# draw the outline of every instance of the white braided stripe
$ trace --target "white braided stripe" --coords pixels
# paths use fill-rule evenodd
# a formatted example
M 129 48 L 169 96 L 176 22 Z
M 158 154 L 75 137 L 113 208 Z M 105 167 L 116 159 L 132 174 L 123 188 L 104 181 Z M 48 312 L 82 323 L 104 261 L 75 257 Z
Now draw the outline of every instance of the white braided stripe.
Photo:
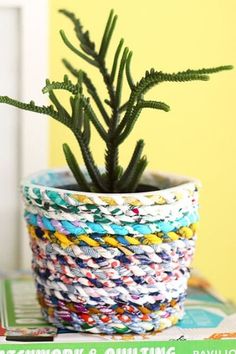
M 36 194 L 30 189 L 31 194 L 29 193 L 23 196 L 25 205 L 30 208 L 37 210 L 41 208 L 49 213 L 62 214 L 75 214 L 79 213 L 90 214 L 95 214 L 94 218 L 99 215 L 105 218 L 108 216 L 120 217 L 124 221 L 130 220 L 129 218 L 144 216 L 154 216 L 158 215 L 160 218 L 165 217 L 169 217 L 169 215 L 176 214 L 181 213 L 189 212 L 190 207 L 198 204 L 198 191 L 189 194 L 185 199 L 177 200 L 171 204 L 155 205 L 144 205 L 134 206 L 130 204 L 116 205 L 108 205 L 83 204 L 71 199 L 67 204 L 63 203 L 61 199 L 50 199 L 47 195 L 46 190 L 41 192 L 43 199 L 39 199 L 38 194 Z M 128 219 L 123 219 L 123 217 L 127 217 Z
M 119 286 L 110 288 L 102 288 L 88 287 L 80 285 L 67 285 L 55 279 L 52 281 L 44 279 L 38 276 L 35 277 L 37 283 L 43 286 L 45 289 L 54 291 L 59 300 L 64 300 L 66 296 L 70 301 L 79 302 L 79 299 L 83 298 L 83 302 L 89 305 L 92 304 L 97 306 L 97 302 L 91 299 L 99 298 L 99 303 L 104 304 L 115 305 L 117 300 L 124 302 L 131 302 L 137 305 L 142 306 L 148 303 L 154 303 L 161 300 L 170 301 L 174 298 L 179 298 L 180 294 L 185 293 L 187 287 L 186 278 L 188 279 L 188 275 L 177 280 L 170 280 L 166 283 L 159 282 L 157 286 L 142 286 L 137 284 L 135 287 L 130 286 L 127 288 L 123 286 Z M 159 295 L 153 295 L 153 293 L 159 293 Z
M 197 198 L 189 199 L 190 200 L 177 202 L 171 205 L 155 206 L 145 206 L 137 208 L 133 208 L 125 206 L 119 208 L 115 207 L 110 207 L 110 212 L 107 207 L 103 207 L 90 209 L 85 206 L 76 207 L 71 213 L 68 207 L 67 211 L 56 208 L 55 209 L 49 205 L 46 209 L 36 204 L 25 202 L 25 210 L 30 213 L 51 219 L 58 220 L 66 220 L 72 222 L 80 222 L 84 223 L 89 222 L 96 222 L 104 224 L 108 224 L 111 223 L 119 225 L 135 223 L 140 223 L 142 224 L 155 222 L 165 220 L 172 222 L 183 217 L 187 214 L 193 212 L 197 212 L 198 206 Z

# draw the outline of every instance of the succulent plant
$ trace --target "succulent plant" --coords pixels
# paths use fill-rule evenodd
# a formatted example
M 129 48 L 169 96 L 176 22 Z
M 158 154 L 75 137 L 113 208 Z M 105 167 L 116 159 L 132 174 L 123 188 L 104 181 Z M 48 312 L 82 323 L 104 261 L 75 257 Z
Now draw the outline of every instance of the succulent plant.
M 69 128 L 75 136 L 80 148 L 86 170 L 81 169 L 77 160 L 70 148 L 67 144 L 62 144 L 66 160 L 78 184 L 80 190 L 106 192 L 112 193 L 119 192 L 132 192 L 136 191 L 143 173 L 147 165 L 147 157 L 143 155 L 144 143 L 142 139 L 138 140 L 129 163 L 123 170 L 119 162 L 119 148 L 132 131 L 143 109 L 153 109 L 168 112 L 170 108 L 166 103 L 154 100 L 146 100 L 145 96 L 147 92 L 157 85 L 163 82 L 183 82 L 197 80 L 207 81 L 210 74 L 233 68 L 229 65 L 197 70 L 188 70 L 169 74 L 153 69 L 146 71 L 145 75 L 138 81 L 133 79 L 131 73 L 131 65 L 132 53 L 127 47 L 123 48 L 125 40 L 121 39 L 114 54 L 112 66 L 109 70 L 106 63 L 107 54 L 118 17 L 111 11 L 103 34 L 100 46 L 98 50 L 90 38 L 89 32 L 84 30 L 80 20 L 76 18 L 75 14 L 63 9 L 59 11 L 72 21 L 79 45 L 75 46 L 69 40 L 63 30 L 59 31 L 66 46 L 82 59 L 99 70 L 107 89 L 108 98 L 102 100 L 99 95 L 94 84 L 85 71 L 74 68 L 67 60 L 63 59 L 64 65 L 76 79 L 74 84 L 65 74 L 63 82 L 51 82 L 46 79 L 46 85 L 43 89 L 43 93 L 48 93 L 52 106 L 38 106 L 32 101 L 27 104 L 5 96 L 0 96 L 0 102 L 8 104 L 26 110 L 48 115 Z M 106 145 L 104 171 L 100 170 L 97 166 L 90 148 L 90 129 L 91 123 L 95 128 Z M 55 90 L 66 90 L 70 96 L 71 112 L 67 111 L 55 94 Z M 126 77 L 130 91 L 129 97 L 125 100 L 122 94 L 123 82 Z M 99 112 L 99 116 L 95 111 Z

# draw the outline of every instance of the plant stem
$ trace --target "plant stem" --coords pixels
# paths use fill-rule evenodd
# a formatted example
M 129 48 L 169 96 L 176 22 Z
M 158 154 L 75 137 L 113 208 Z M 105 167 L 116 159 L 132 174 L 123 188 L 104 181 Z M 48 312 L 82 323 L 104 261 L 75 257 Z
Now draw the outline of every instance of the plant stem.
M 118 143 L 116 137 L 116 131 L 119 121 L 120 114 L 119 112 L 119 108 L 117 103 L 115 90 L 113 85 L 111 76 L 105 66 L 105 62 L 98 57 L 97 60 L 99 67 L 100 73 L 101 73 L 105 84 L 107 88 L 110 100 L 112 112 L 109 128 L 107 133 L 106 150 L 105 163 L 107 179 L 108 183 L 108 187 L 111 192 L 113 192 L 115 187 L 117 176 L 119 153 Z

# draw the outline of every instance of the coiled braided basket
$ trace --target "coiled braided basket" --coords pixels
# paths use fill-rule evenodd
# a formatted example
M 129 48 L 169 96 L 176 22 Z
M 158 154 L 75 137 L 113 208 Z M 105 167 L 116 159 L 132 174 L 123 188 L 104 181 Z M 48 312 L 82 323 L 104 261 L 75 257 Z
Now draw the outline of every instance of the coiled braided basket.
M 67 170 L 51 170 L 34 176 L 24 181 L 21 188 L 25 205 L 25 218 L 27 223 L 33 255 L 32 266 L 37 289 L 37 295 L 44 317 L 51 323 L 59 327 L 82 332 L 103 333 L 142 333 L 153 330 L 161 330 L 174 324 L 183 317 L 183 304 L 185 299 L 190 266 L 194 251 L 196 235 L 196 224 L 198 220 L 198 182 L 187 178 L 148 172 L 145 177 L 145 183 L 159 186 L 159 191 L 128 194 L 102 194 L 78 192 L 56 188 L 58 186 L 73 184 L 75 180 Z

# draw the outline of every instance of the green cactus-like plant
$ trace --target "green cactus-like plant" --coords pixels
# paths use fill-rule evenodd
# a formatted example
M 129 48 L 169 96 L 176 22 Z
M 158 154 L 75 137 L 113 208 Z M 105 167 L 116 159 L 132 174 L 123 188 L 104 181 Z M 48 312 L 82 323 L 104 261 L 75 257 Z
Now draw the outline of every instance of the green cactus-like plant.
M 149 108 L 168 112 L 170 108 L 166 103 L 145 99 L 146 93 L 155 86 L 163 82 L 183 82 L 197 80 L 207 81 L 210 74 L 232 69 L 232 66 L 221 66 L 214 68 L 195 70 L 188 70 L 170 74 L 152 69 L 146 72 L 144 76 L 137 82 L 131 77 L 131 63 L 132 53 L 127 47 L 123 48 L 125 40 L 121 39 L 114 54 L 114 58 L 110 71 L 107 67 L 106 62 L 107 53 L 118 17 L 111 10 L 98 51 L 90 38 L 89 32 L 84 30 L 79 19 L 65 9 L 59 11 L 71 20 L 79 43 L 78 47 L 71 43 L 64 32 L 60 31 L 61 36 L 66 46 L 82 59 L 99 70 L 107 89 L 108 98 L 104 100 L 101 99 L 92 81 L 84 71 L 75 69 L 67 60 L 63 59 L 64 65 L 76 79 L 75 84 L 65 75 L 63 82 L 51 82 L 46 79 L 46 85 L 43 89 L 43 93 L 48 93 L 52 106 L 38 106 L 32 101 L 28 104 L 20 102 L 6 96 L 0 96 L 0 103 L 5 103 L 26 110 L 48 115 L 69 128 L 77 139 L 88 175 L 90 176 L 90 181 L 86 178 L 73 153 L 68 145 L 64 143 L 63 148 L 66 160 L 81 190 L 88 191 L 111 192 L 134 192 L 147 165 L 147 157 L 143 155 L 144 141 L 140 138 L 135 147 L 131 159 L 127 167 L 123 169 L 119 163 L 119 148 L 131 132 L 143 109 Z M 106 146 L 105 155 L 105 168 L 103 172 L 98 169 L 90 148 L 90 127 L 91 123 L 95 128 Z M 55 93 L 56 90 L 66 90 L 70 95 L 71 112 L 68 112 L 58 99 Z M 130 91 L 127 101 L 123 101 L 122 92 L 123 81 L 126 76 Z M 101 118 L 95 113 L 94 106 L 96 106 Z

